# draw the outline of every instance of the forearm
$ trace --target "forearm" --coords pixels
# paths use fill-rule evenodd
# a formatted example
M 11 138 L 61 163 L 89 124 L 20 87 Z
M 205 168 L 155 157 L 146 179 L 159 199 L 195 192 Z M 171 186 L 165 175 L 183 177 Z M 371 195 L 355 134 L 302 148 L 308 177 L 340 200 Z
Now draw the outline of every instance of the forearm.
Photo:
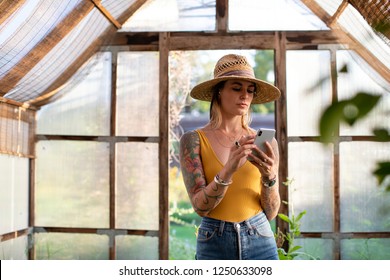
M 218 205 L 225 195 L 227 190 L 229 186 L 222 185 L 217 183 L 213 181 L 213 182 L 202 188 L 196 193 L 190 195 L 191 200 L 193 207 L 197 214 L 201 216 L 205 216 Z
M 261 205 L 269 221 L 273 220 L 277 215 L 280 207 L 280 199 L 278 183 L 277 182 L 274 186 L 267 188 L 263 186 L 262 187 L 260 199 Z

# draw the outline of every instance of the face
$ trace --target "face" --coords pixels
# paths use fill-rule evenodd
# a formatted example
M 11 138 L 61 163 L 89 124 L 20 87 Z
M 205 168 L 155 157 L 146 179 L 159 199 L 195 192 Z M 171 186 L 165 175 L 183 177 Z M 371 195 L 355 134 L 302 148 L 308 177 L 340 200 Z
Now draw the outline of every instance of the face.
M 222 110 L 228 113 L 238 115 L 243 115 L 247 113 L 249 109 L 251 103 L 254 97 L 255 91 L 255 84 L 244 80 L 240 80 L 227 80 L 224 85 L 220 92 Z

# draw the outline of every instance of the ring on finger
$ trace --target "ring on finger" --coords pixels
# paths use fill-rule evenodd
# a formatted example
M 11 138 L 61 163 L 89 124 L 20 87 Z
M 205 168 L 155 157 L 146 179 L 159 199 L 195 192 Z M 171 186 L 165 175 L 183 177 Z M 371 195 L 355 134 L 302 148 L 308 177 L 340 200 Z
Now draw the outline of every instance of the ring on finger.
M 237 141 L 235 141 L 235 145 L 237 148 L 241 147 L 240 143 Z

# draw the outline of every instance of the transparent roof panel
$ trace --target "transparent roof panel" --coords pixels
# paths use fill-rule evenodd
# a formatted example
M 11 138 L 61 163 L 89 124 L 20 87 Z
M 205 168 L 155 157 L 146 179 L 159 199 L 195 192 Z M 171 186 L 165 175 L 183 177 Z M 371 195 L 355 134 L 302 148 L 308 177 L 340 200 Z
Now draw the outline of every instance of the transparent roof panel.
M 261 30 L 259 31 L 278 30 L 325 30 L 329 29 L 325 24 L 304 5 L 302 4 L 300 0 L 264 0 L 260 1 L 246 0 L 229 0 L 229 29 L 237 31 L 239 30 L 246 31 Z
M 0 78 L 4 75 L 29 52 L 51 31 L 70 13 L 78 3 L 78 1 L 71 1 L 71 3 L 66 3 L 63 1 L 39 1 L 29 0 L 18 10 L 14 14 L 9 20 L 4 22 L 0 27 L 0 48 L 1 52 L 0 59 Z M 7 57 L 12 57 L 12 60 L 7 59 Z
M 215 18 L 216 20 L 216 1 L 212 0 L 208 1 L 204 0 L 149 0 L 129 18 L 129 20 L 122 25 L 122 29 L 119 31 L 214 31 L 216 28 Z
M 338 21 L 339 24 L 368 50 L 374 54 L 386 67 L 390 69 L 390 56 L 389 47 L 373 30 L 358 12 L 350 5 L 348 5 L 344 12 L 341 15 Z
M 16 86 L 5 95 L 6 98 L 17 100 L 24 102 L 34 99 L 47 89 L 50 85 L 53 82 L 60 77 L 67 68 L 71 66 L 75 59 L 81 55 L 98 37 L 101 33 L 101 30 L 105 30 L 110 24 L 98 10 L 93 10 L 56 45 L 50 50 L 48 50 L 47 54 L 22 78 Z M 83 78 L 81 75 L 75 79 Z
M 390 68 L 390 53 L 389 49 L 390 43 L 385 37 L 381 38 L 374 32 L 372 28 L 360 14 L 353 6 L 349 4 L 341 14 L 338 19 L 337 23 L 346 33 L 351 35 L 354 39 L 375 56 L 388 68 Z M 315 0 L 315 2 L 331 16 L 335 14 L 340 6 L 344 0 Z

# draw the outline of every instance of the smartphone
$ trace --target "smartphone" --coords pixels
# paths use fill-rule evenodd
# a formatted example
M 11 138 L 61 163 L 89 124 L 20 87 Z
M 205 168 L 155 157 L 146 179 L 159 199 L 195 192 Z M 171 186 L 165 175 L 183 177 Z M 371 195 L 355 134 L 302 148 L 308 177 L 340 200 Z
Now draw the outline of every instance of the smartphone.
M 271 143 L 275 135 L 275 129 L 261 128 L 257 130 L 256 136 L 254 142 L 261 150 L 265 152 L 266 151 L 265 148 L 264 143 L 267 142 Z M 251 152 L 256 155 L 256 153 L 255 151 Z

